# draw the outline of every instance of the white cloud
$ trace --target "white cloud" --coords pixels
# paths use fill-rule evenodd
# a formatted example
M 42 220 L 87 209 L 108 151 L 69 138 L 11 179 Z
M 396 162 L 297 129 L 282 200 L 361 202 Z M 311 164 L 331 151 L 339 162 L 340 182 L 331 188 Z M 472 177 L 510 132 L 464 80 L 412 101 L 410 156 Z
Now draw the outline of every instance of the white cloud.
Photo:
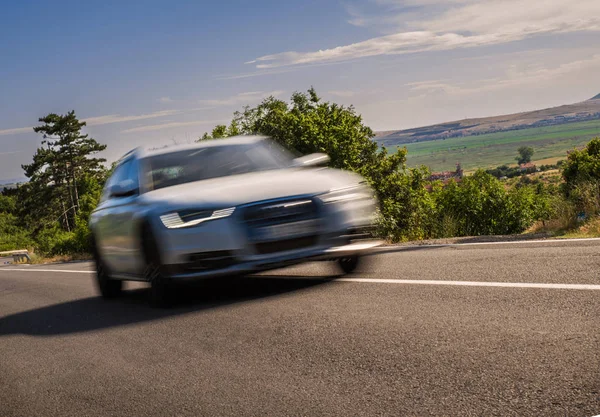
M 157 100 L 161 103 L 171 103 L 175 101 L 172 98 L 168 97 L 162 97 Z
M 596 0 L 580 0 L 569 2 L 562 0 L 488 0 L 479 2 L 472 1 L 468 4 L 449 9 L 440 16 L 420 22 L 410 22 L 413 26 L 433 31 L 447 31 L 451 32 L 466 31 L 477 33 L 512 33 L 516 34 L 559 33 L 583 30 L 600 30 L 600 3 Z
M 221 99 L 212 99 L 200 100 L 199 102 L 206 105 L 211 106 L 230 106 L 244 104 L 250 104 L 261 100 L 267 97 L 272 96 L 277 97 L 284 92 L 280 90 L 270 92 L 256 91 L 240 93 L 236 95 L 227 98 Z
M 167 129 L 184 127 L 193 126 L 210 125 L 214 125 L 225 122 L 225 120 L 212 120 L 210 121 L 202 120 L 200 121 L 178 122 L 171 122 L 160 124 L 141 126 L 128 129 L 120 131 L 123 133 L 133 133 L 146 132 Z
M 257 68 L 273 68 L 283 66 L 299 65 L 317 63 L 332 63 L 360 58 L 382 55 L 394 55 L 419 52 L 474 47 L 502 43 L 508 40 L 507 36 L 489 35 L 464 35 L 453 33 L 437 34 L 425 31 L 406 32 L 374 38 L 362 42 L 320 51 L 302 53 L 293 51 L 259 57 L 254 62 Z M 512 35 L 511 40 L 523 39 Z
M 366 17 L 351 9 L 352 21 L 356 24 L 365 26 L 394 22 L 405 29 L 392 34 L 369 39 L 361 42 L 315 51 L 306 52 L 290 51 L 258 57 L 246 64 L 255 64 L 258 69 L 265 69 L 308 64 L 341 62 L 365 57 L 468 48 L 512 42 L 543 34 L 561 34 L 582 31 L 600 31 L 600 0 L 578 0 L 567 4 L 562 0 L 501 0 L 469 1 L 413 0 L 407 4 L 421 7 L 406 8 L 407 2 L 403 2 L 397 13 Z M 390 1 L 382 1 L 378 3 L 388 5 L 397 3 Z

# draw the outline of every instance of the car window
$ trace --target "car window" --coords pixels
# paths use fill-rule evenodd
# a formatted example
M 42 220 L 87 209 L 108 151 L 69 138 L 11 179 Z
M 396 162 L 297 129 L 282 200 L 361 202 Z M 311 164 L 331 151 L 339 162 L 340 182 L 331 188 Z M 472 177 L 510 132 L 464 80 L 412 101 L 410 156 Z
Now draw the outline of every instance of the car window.
M 149 157 L 145 162 L 145 180 L 149 190 L 154 190 L 184 183 L 247 173 L 285 168 L 291 166 L 293 157 L 288 151 L 271 141 L 262 141 L 255 144 L 245 144 L 214 146 L 167 153 Z
M 109 178 L 106 183 L 101 200 L 103 202 L 110 198 L 110 190 L 113 185 L 125 180 L 129 178 L 132 166 L 131 159 L 121 164 L 116 167 L 113 173 Z M 136 181 L 137 183 L 137 176 Z
M 136 189 L 139 189 L 139 162 L 137 159 L 133 159 L 127 162 L 128 166 L 127 175 L 126 173 L 126 178 L 132 181 Z

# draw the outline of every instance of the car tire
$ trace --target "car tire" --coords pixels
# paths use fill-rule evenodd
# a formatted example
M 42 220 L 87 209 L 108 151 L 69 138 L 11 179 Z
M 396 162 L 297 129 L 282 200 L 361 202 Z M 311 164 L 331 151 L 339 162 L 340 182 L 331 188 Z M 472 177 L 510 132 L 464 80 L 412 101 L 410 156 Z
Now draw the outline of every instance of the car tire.
M 153 307 L 162 308 L 167 308 L 172 306 L 174 300 L 173 287 L 171 280 L 165 273 L 160 258 L 160 253 L 156 242 L 149 226 L 145 226 L 142 236 L 142 241 L 145 264 L 144 273 L 145 280 L 150 283 L 150 303 Z
M 340 268 L 344 273 L 349 274 L 355 271 L 359 265 L 360 261 L 360 260 L 359 256 L 348 256 L 350 257 L 345 257 L 338 259 L 338 264 Z
M 96 269 L 95 282 L 102 298 L 107 299 L 111 299 L 120 295 L 122 291 L 123 285 L 123 281 L 110 278 L 110 273 L 105 263 L 102 259 L 95 245 L 93 251 L 95 261 Z

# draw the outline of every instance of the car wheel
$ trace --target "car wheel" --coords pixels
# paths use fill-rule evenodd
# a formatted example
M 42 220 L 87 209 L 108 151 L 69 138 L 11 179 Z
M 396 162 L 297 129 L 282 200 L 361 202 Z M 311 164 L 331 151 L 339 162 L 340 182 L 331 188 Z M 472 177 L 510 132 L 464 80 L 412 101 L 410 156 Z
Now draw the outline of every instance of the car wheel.
M 347 257 L 341 258 L 338 260 L 338 264 L 344 273 L 348 274 L 354 272 L 357 268 L 359 264 L 359 256 L 351 256 Z
M 146 228 L 143 235 L 143 239 L 145 263 L 144 276 L 145 280 L 150 283 L 150 302 L 152 306 L 162 308 L 170 307 L 173 302 L 173 293 L 172 282 L 164 272 L 160 259 L 160 254 L 156 243 L 149 228 Z
M 123 286 L 123 282 L 120 280 L 111 279 L 109 271 L 106 265 L 96 250 L 94 250 L 94 255 L 96 267 L 96 284 L 102 298 L 109 299 L 114 298 L 121 294 Z

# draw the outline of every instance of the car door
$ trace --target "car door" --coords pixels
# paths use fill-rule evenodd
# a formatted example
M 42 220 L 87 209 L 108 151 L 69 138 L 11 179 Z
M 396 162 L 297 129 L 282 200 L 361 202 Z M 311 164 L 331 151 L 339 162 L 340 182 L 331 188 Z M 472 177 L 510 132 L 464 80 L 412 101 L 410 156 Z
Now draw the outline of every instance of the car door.
M 126 161 L 118 165 L 106 183 L 100 203 L 96 210 L 92 215 L 94 233 L 100 254 L 111 272 L 114 273 L 120 273 L 125 272 L 121 269 L 120 260 L 120 252 L 118 248 L 119 240 L 120 226 L 117 222 L 118 217 L 117 214 L 122 203 L 121 198 L 111 195 L 111 191 L 115 185 L 120 183 L 126 178 L 127 172 L 129 166 Z
M 139 195 L 138 160 L 134 158 L 129 158 L 118 165 L 107 183 L 104 193 L 103 200 L 97 211 L 97 218 L 95 232 L 99 238 L 100 250 L 104 260 L 113 274 L 130 274 L 136 271 L 136 263 L 135 259 L 136 253 L 135 227 L 132 223 Z M 125 194 L 112 193 L 116 185 L 121 186 L 121 188 L 133 191 Z
M 115 260 L 118 266 L 118 270 L 123 273 L 132 274 L 136 272 L 138 264 L 137 261 L 138 252 L 136 234 L 137 229 L 133 221 L 135 214 L 138 209 L 137 205 L 139 193 L 139 162 L 135 157 L 125 162 L 123 174 L 119 179 L 123 185 L 130 189 L 134 190 L 132 193 L 114 198 L 114 203 L 111 210 L 111 221 L 114 226 L 113 234 Z

